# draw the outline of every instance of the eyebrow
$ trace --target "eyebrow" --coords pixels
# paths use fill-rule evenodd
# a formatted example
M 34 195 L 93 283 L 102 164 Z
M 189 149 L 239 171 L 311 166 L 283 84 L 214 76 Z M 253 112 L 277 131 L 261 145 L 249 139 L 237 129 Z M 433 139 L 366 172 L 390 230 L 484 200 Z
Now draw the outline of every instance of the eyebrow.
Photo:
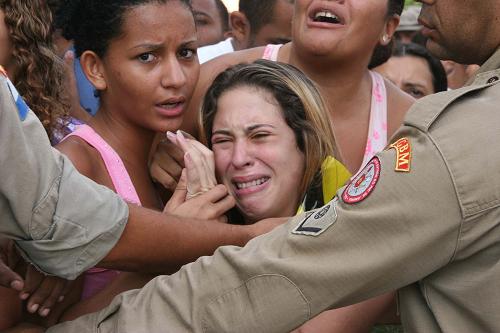
M 193 11 L 193 15 L 195 16 L 197 15 L 204 16 L 210 18 L 210 14 L 209 16 L 207 13 L 199 11 Z
M 268 124 L 256 124 L 252 125 L 246 128 L 246 132 L 250 132 L 256 129 L 263 127 L 269 127 L 274 129 L 275 127 L 275 126 Z
M 265 127 L 276 128 L 275 126 L 268 124 L 253 124 L 255 125 L 248 126 L 245 130 L 246 133 L 250 132 L 259 128 Z M 212 132 L 212 136 L 217 134 L 226 135 L 231 135 L 231 131 L 226 129 L 221 129 Z
M 141 44 L 134 46 L 130 48 L 131 50 L 140 48 L 149 50 L 153 50 L 158 49 L 164 46 L 163 45 L 162 43 L 157 44 L 151 43 L 144 43 L 142 44 Z
M 410 82 L 405 82 L 404 85 L 406 87 L 414 87 L 424 89 L 428 88 L 423 84 Z
M 130 50 L 140 49 L 151 50 L 157 50 L 162 48 L 165 47 L 163 43 L 157 43 L 159 44 L 151 43 L 144 43 L 142 44 L 141 44 L 131 47 Z M 195 39 L 190 39 L 180 44 L 180 46 L 185 46 L 187 45 L 196 43 L 198 41 Z

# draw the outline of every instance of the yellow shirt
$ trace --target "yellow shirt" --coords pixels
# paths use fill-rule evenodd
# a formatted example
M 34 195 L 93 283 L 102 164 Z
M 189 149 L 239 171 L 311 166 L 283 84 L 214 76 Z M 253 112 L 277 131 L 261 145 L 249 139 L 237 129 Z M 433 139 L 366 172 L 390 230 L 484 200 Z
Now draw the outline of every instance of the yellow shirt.
M 323 201 L 321 205 L 325 204 L 333 199 L 338 189 L 345 185 L 347 181 L 351 178 L 351 174 L 344 165 L 333 157 L 329 155 L 323 162 L 321 168 Z M 304 212 L 304 204 L 301 204 L 297 210 L 297 214 Z

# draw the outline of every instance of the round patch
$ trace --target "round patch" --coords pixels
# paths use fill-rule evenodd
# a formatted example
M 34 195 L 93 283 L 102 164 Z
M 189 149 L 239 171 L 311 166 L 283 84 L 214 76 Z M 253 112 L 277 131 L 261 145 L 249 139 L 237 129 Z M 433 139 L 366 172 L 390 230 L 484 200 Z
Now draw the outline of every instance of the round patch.
M 365 199 L 373 190 L 375 186 L 378 181 L 380 174 L 380 162 L 378 158 L 374 157 L 364 168 L 349 184 L 345 189 L 342 195 L 343 202 L 351 204 L 357 203 Z

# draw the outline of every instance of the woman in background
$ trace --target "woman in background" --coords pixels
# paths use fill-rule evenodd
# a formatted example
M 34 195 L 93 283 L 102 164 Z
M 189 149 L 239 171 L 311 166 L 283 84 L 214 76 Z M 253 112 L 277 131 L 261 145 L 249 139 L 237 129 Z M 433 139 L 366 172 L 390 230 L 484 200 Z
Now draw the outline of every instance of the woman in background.
M 447 90 L 447 78 L 445 70 L 440 60 L 431 55 L 429 51 L 423 46 L 413 43 L 408 44 L 400 43 L 396 43 L 390 59 L 385 63 L 374 69 L 401 89 L 416 99 L 435 93 Z
M 63 137 L 67 133 L 65 126 L 68 114 L 68 108 L 65 95 L 65 76 L 64 65 L 61 59 L 56 55 L 52 40 L 52 16 L 45 0 L 22 1 L 18 0 L 0 0 L 0 64 L 6 71 L 9 78 L 30 107 L 39 118 L 53 142 Z

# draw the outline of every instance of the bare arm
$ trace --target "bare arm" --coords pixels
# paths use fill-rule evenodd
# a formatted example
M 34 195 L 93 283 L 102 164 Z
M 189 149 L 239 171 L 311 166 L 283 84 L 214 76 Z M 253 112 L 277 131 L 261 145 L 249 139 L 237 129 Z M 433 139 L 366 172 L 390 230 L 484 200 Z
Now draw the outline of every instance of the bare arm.
M 186 111 L 181 129 L 192 135 L 196 138 L 199 138 L 200 132 L 198 118 L 199 120 L 199 111 L 201 108 L 205 94 L 212 83 L 219 73 L 234 65 L 245 62 L 252 62 L 262 57 L 264 47 L 256 47 L 258 48 L 247 49 L 226 54 L 213 59 L 203 64 L 200 69 L 200 75 L 193 95 Z
M 98 266 L 128 271 L 169 272 L 175 272 L 180 266 L 193 261 L 204 255 L 211 255 L 219 246 L 226 245 L 244 246 L 249 240 L 272 229 L 278 225 L 284 223 L 287 219 L 268 219 L 253 225 L 239 226 L 191 219 L 187 219 L 165 214 L 129 204 L 129 220 L 119 241 Z

